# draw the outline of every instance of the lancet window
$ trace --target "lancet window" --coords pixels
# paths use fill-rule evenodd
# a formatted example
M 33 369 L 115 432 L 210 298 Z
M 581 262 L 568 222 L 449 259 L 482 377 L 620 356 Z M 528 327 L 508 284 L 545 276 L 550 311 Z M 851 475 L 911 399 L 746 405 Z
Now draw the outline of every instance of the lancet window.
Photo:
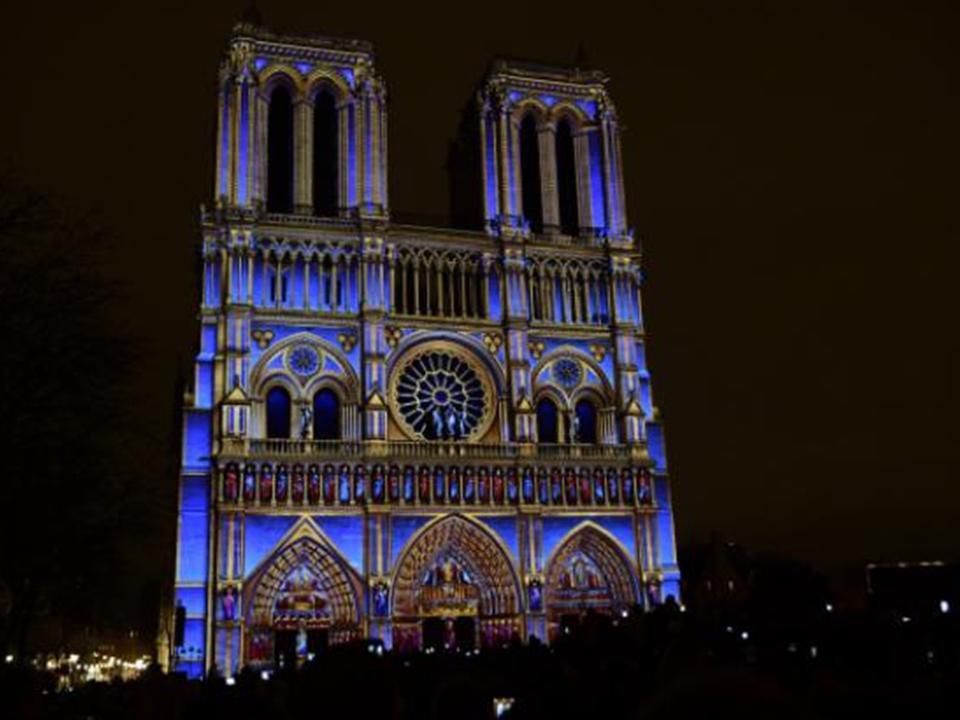
M 340 438 L 340 404 L 338 396 L 330 388 L 323 388 L 316 393 L 313 398 L 313 436 L 315 440 L 333 440 Z
M 283 387 L 278 386 L 270 389 L 266 396 L 266 437 L 273 439 L 282 439 L 289 438 L 291 434 L 291 400 L 289 392 Z
M 269 107 L 267 117 L 267 181 L 266 204 L 268 212 L 285 213 L 292 212 L 294 200 L 294 134 L 293 101 L 290 92 L 284 83 L 278 83 L 269 94 Z
M 540 167 L 541 163 L 539 144 L 537 121 L 533 113 L 528 113 L 523 118 L 520 125 L 520 165 L 522 184 L 522 208 L 525 219 L 529 222 L 531 230 L 538 233 L 543 231 L 544 222 L 541 189 L 542 180 Z
M 456 318 L 480 318 L 486 316 L 487 300 L 487 277 L 481 254 L 458 251 L 439 251 L 431 248 L 425 249 L 400 248 L 393 273 L 393 298 L 394 312 L 403 315 L 421 315 Z
M 559 221 L 561 232 L 567 235 L 576 235 L 579 229 L 576 166 L 576 159 L 574 145 L 574 138 L 570 120 L 566 116 L 557 123 L 555 143 Z
M 338 111 L 334 94 L 329 88 L 323 87 L 316 93 L 313 109 L 313 178 L 313 215 L 329 217 L 338 215 L 339 147 Z

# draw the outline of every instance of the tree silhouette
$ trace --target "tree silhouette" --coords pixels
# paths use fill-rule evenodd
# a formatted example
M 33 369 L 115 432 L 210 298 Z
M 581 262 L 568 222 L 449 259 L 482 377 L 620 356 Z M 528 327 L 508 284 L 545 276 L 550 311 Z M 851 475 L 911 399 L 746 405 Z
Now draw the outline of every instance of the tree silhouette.
M 44 615 L 67 621 L 88 619 L 110 569 L 117 527 L 124 505 L 123 463 L 112 449 L 123 444 L 125 381 L 131 365 L 132 349 L 110 313 L 117 291 L 101 272 L 98 257 L 111 243 L 111 233 L 89 221 L 73 219 L 45 195 L 6 177 L 0 177 L 0 386 L 0 443 L 4 460 L 0 517 L 0 584 L 6 601 L 0 604 L 0 645 L 23 655 L 36 620 Z

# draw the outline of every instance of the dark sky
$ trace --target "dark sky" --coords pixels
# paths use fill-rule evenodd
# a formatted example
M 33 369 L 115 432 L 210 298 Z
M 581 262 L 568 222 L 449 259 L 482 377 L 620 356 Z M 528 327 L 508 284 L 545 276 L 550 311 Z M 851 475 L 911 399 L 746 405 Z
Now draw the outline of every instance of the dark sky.
M 567 63 L 582 40 L 592 66 L 608 71 L 625 132 L 624 157 L 630 220 L 645 244 L 645 309 L 656 400 L 666 419 L 679 536 L 682 542 L 717 532 L 755 548 L 783 551 L 828 566 L 865 560 L 960 556 L 958 426 L 957 172 L 960 167 L 957 4 L 946 2 L 584 2 L 374 3 L 288 2 L 260 3 L 268 26 L 372 40 L 390 93 L 390 176 L 393 207 L 418 214 L 444 215 L 447 209 L 446 152 L 464 103 L 494 54 Z M 124 312 L 144 351 L 136 369 L 139 400 L 130 415 L 142 430 L 144 461 L 161 467 L 169 450 L 174 387 L 194 348 L 198 206 L 211 198 L 215 80 L 223 43 L 244 2 L 33 2 L 4 7 L 0 59 L 0 161 L 78 209 L 94 208 L 120 238 L 108 272 L 123 279 Z

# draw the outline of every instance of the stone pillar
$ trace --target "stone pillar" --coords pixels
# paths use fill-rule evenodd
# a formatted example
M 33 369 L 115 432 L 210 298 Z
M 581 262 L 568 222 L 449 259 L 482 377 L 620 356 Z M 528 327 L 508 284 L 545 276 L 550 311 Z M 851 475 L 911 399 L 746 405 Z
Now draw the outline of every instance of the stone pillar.
M 351 176 L 355 171 L 355 160 L 350 152 L 354 142 L 351 117 L 352 113 L 353 97 L 347 96 L 339 101 L 337 105 L 338 122 L 337 122 L 339 146 L 338 151 L 338 204 L 341 215 L 347 214 L 353 203 L 351 191 Z
M 312 165 L 313 159 L 313 105 L 305 98 L 298 98 L 293 103 L 294 126 L 294 213 L 310 215 L 313 211 Z
M 541 196 L 544 230 L 544 234 L 557 234 L 560 230 L 560 221 L 559 200 L 557 183 L 556 144 L 556 125 L 552 122 L 544 122 L 538 128 L 539 167 L 541 180 Z
M 269 107 L 267 99 L 258 88 L 253 94 L 253 108 L 254 130 L 252 134 L 253 142 L 253 185 L 252 204 L 256 207 L 264 207 L 266 203 L 267 169 L 268 115 Z
M 511 406 L 514 412 L 513 440 L 517 442 L 533 442 L 535 437 L 535 426 L 532 399 L 531 367 L 528 344 L 528 315 L 525 276 L 525 258 L 521 248 L 506 247 L 503 254 L 504 280 L 506 307 L 506 320 L 505 324 L 507 369 Z
M 619 127 L 612 105 L 608 102 L 602 117 L 604 169 L 606 208 L 606 224 L 609 234 L 613 237 L 620 237 L 626 233 L 626 220 L 624 215 L 622 182 L 619 143 Z
M 232 84 L 225 67 L 222 67 L 218 96 L 217 117 L 217 132 L 215 178 L 214 196 L 218 206 L 229 201 L 231 182 L 231 166 L 230 149 L 232 144 L 231 139 L 231 110 Z
M 484 201 L 484 217 L 488 230 L 492 230 L 499 217 L 503 211 L 498 190 L 499 174 L 499 167 L 496 138 L 497 134 L 496 126 L 497 120 L 496 112 L 491 107 L 489 98 L 478 97 L 478 102 L 481 109 L 479 115 L 479 124 L 481 144 L 481 161 Z
M 515 177 L 511 160 L 511 145 L 513 132 L 509 109 L 506 100 L 502 98 L 499 110 L 499 119 L 497 137 L 499 151 L 500 189 L 500 223 L 504 226 L 515 226 L 519 212 L 518 208 L 523 206 L 520 195 L 521 188 L 515 188 Z
M 636 350 L 636 324 L 630 306 L 630 278 L 635 269 L 629 256 L 611 256 L 610 261 L 610 282 L 611 306 L 614 310 L 612 333 L 617 400 L 617 409 L 623 421 L 623 441 L 628 444 L 642 444 L 644 439 L 643 421 Z
M 387 205 L 386 129 L 385 88 L 382 79 L 370 73 L 358 81 L 358 90 L 354 101 L 353 120 L 353 149 L 356 167 L 356 203 L 362 216 L 374 218 L 385 217 Z
M 583 233 L 597 224 L 594 218 L 591 205 L 592 193 L 591 161 L 590 152 L 590 136 L 600 131 L 594 126 L 587 126 L 579 129 L 574 136 L 574 156 L 576 171 L 578 218 L 579 232 Z
M 362 259 L 360 270 L 361 278 L 361 320 L 363 331 L 362 339 L 364 416 L 363 429 L 365 438 L 373 440 L 387 440 L 386 376 L 385 359 L 388 349 L 385 341 L 384 328 L 386 285 L 385 260 L 385 244 L 383 238 L 378 232 L 364 233 Z

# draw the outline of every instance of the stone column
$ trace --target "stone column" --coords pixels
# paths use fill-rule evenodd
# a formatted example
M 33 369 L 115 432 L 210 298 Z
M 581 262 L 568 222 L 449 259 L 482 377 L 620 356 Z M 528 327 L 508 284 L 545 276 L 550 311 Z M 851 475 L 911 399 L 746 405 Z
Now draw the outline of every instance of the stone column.
M 559 200 L 557 183 L 556 144 L 556 125 L 552 122 L 544 122 L 538 128 L 539 167 L 541 182 L 541 196 L 544 230 L 544 234 L 556 234 L 560 232 L 560 221 Z
M 312 186 L 313 176 L 313 105 L 305 98 L 299 98 L 294 103 L 293 109 L 294 115 L 294 211 L 298 214 L 304 214 L 309 215 L 313 213 L 313 190 Z
M 361 320 L 363 331 L 362 337 L 364 418 L 364 437 L 373 440 L 386 440 L 387 422 L 385 357 L 387 350 L 384 333 L 385 298 L 385 245 L 383 237 L 378 233 L 365 233 L 363 240 L 363 250 L 361 268 Z
M 510 159 L 510 145 L 512 137 L 512 125 L 508 106 L 504 98 L 499 108 L 498 136 L 500 181 L 500 203 L 501 225 L 511 226 L 515 224 L 518 213 L 517 207 L 522 205 L 518 187 L 516 195 L 512 192 L 513 180 L 513 168 Z
M 592 185 L 590 147 L 590 135 L 598 132 L 597 127 L 589 126 L 578 130 L 574 136 L 574 148 L 576 172 L 578 215 L 578 225 L 581 233 L 597 225 L 596 220 L 593 216 L 591 204 L 592 196 Z
M 534 442 L 535 426 L 532 399 L 531 367 L 528 344 L 528 315 L 525 276 L 525 259 L 522 249 L 509 247 L 504 249 L 503 260 L 506 295 L 506 320 L 505 325 L 507 369 L 511 405 L 514 412 L 514 441 L 519 442 Z
M 339 165 L 337 195 L 337 201 L 341 214 L 346 214 L 353 203 L 352 199 L 350 177 L 356 166 L 356 161 L 349 151 L 352 145 L 353 128 L 351 124 L 351 107 L 353 103 L 353 98 L 348 96 L 337 103 L 337 132 L 339 143 L 337 155 L 337 164 Z

